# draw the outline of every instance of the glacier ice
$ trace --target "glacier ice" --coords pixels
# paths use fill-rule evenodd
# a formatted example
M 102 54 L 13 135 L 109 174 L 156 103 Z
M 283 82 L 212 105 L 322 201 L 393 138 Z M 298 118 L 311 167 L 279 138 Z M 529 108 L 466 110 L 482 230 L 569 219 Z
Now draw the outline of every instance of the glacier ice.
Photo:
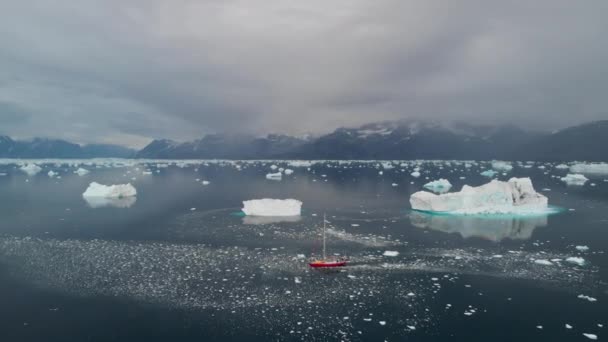
M 562 181 L 569 185 L 583 185 L 589 180 L 584 175 L 580 174 L 567 174 L 566 176 L 561 178 Z
M 491 170 L 488 170 L 481 172 L 480 175 L 490 178 L 495 177 L 493 176 L 497 174 L 497 172 L 495 171 Z
M 506 172 L 511 171 L 513 168 L 514 167 L 510 164 L 512 163 L 501 161 L 495 161 L 493 162 L 492 163 L 492 167 L 494 170 Z
M 575 164 L 569 167 L 572 173 L 587 174 L 608 174 L 608 163 L 594 163 L 586 164 L 584 163 Z
M 270 173 L 266 174 L 266 179 L 273 180 L 282 180 L 282 173 L 280 172 L 276 172 L 278 173 Z
M 31 164 L 27 164 L 21 167 L 20 170 L 24 172 L 29 176 L 34 176 L 43 170 L 37 165 L 33 163 L 29 163 Z
M 423 187 L 430 190 L 434 192 L 441 193 L 449 191 L 452 186 L 452 184 L 447 180 L 442 178 L 438 180 L 430 182 L 424 185 Z
M 107 186 L 93 181 L 82 195 L 85 198 L 123 198 L 132 197 L 136 196 L 137 192 L 135 188 L 130 183 L 126 184 L 122 184 L 114 185 Z
M 243 201 L 243 206 L 242 210 L 246 215 L 253 216 L 299 216 L 301 213 L 302 202 L 294 199 L 271 199 L 268 198 L 264 199 L 258 199 Z
M 86 175 L 91 172 L 83 168 L 78 168 L 74 173 L 80 176 L 82 176 Z
M 411 195 L 410 202 L 412 209 L 423 211 L 456 214 L 462 214 L 517 213 L 521 214 L 547 212 L 548 200 L 545 196 L 536 192 L 529 178 L 512 178 L 507 182 L 495 180 L 477 187 L 464 186 L 460 192 L 437 195 L 424 191 L 420 191 Z

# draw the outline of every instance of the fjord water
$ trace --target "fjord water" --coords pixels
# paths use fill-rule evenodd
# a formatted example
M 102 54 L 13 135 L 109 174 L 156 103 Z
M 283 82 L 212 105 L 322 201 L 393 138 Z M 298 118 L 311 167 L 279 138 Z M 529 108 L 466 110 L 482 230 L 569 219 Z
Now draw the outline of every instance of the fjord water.
M 513 170 L 494 178 L 531 177 L 536 189 L 546 195 L 558 214 L 525 217 L 499 216 L 440 216 L 411 211 L 408 198 L 429 181 L 446 177 L 458 191 L 464 184 L 479 185 L 490 180 L 478 174 L 490 168 L 490 163 L 426 162 L 396 162 L 386 169 L 376 162 L 318 162 L 305 167 L 290 166 L 288 162 L 196 162 L 186 165 L 139 161 L 85 165 L 92 173 L 81 177 L 73 173 L 77 166 L 55 162 L 41 165 L 43 172 L 30 178 L 11 163 L 0 164 L 0 216 L 0 328 L 6 341 L 91 341 L 310 340 L 437 341 L 441 340 L 494 341 L 586 341 L 591 333 L 604 340 L 608 326 L 608 254 L 608 175 L 592 177 L 585 186 L 569 187 L 558 179 L 567 173 L 548 164 L 515 165 Z M 243 217 L 239 212 L 243 200 L 258 198 L 295 198 L 304 202 L 302 217 L 288 219 Z M 335 272 L 321 272 L 307 268 L 307 258 L 320 253 L 320 229 L 324 212 L 330 223 L 327 235 L 329 252 L 349 256 L 350 266 Z M 131 183 L 138 189 L 137 199 L 89 203 L 81 196 L 91 181 L 107 184 Z M 272 164 L 296 171 L 279 181 L 264 179 Z M 574 256 L 586 259 L 582 266 L 564 261 Z M 415 166 L 421 167 L 421 178 L 409 176 Z M 398 256 L 384 256 L 385 251 L 398 251 Z M 589 251 L 576 250 L 575 246 L 589 246 Z M 53 169 L 61 178 L 46 176 Z M 550 266 L 534 260 L 549 260 Z

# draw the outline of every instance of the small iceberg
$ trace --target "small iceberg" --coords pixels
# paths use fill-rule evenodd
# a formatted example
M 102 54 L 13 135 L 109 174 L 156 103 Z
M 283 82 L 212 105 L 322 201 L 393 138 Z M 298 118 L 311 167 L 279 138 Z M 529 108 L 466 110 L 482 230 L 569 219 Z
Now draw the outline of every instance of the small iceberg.
M 584 163 L 575 164 L 570 167 L 570 172 L 574 173 L 585 174 L 592 174 L 601 175 L 608 174 L 608 163 L 592 163 L 588 164 Z
M 248 216 L 268 216 L 273 217 L 296 216 L 301 216 L 301 210 L 302 202 L 298 200 L 292 199 L 255 199 L 253 200 L 243 201 L 243 206 L 242 211 Z
M 124 208 L 128 208 L 132 206 L 136 203 L 137 197 L 133 196 L 132 197 L 116 198 L 92 197 L 84 197 L 85 200 L 90 207 L 95 209 L 98 208 L 107 207 Z
M 90 171 L 83 168 L 78 168 L 74 173 L 80 176 L 82 176 L 86 175 L 90 173 Z
M 492 162 L 492 167 L 494 170 L 506 172 L 511 171 L 513 168 L 514 167 L 510 164 L 512 163 L 501 161 L 494 161 L 496 162 Z
M 560 179 L 568 185 L 572 185 L 581 186 L 585 184 L 588 180 L 584 175 L 580 174 L 568 174 Z
M 437 195 L 426 191 L 420 191 L 411 195 L 410 202 L 412 209 L 421 211 L 452 214 L 520 214 L 548 212 L 548 201 L 547 197 L 535 191 L 530 178 L 512 178 L 507 182 L 493 180 L 486 184 L 476 187 L 465 185 L 460 192 Z
M 282 173 L 280 172 L 276 172 L 278 173 L 270 173 L 266 174 L 266 179 L 271 180 L 275 180 L 279 181 L 282 180 Z
M 497 173 L 496 171 L 491 170 L 488 170 L 481 172 L 480 175 L 490 178 L 494 177 Z
M 444 193 L 449 191 L 452 186 L 452 185 L 448 180 L 444 179 L 438 179 L 440 180 L 433 181 L 426 184 L 423 187 L 434 192 L 439 193 Z
M 126 184 L 112 185 L 108 186 L 94 182 L 92 182 L 83 194 L 83 198 L 122 198 L 133 197 L 137 195 L 136 189 L 130 183 Z
M 29 176 L 34 176 L 43 170 L 42 169 L 37 165 L 33 163 L 31 163 L 21 167 L 20 170 L 24 172 Z

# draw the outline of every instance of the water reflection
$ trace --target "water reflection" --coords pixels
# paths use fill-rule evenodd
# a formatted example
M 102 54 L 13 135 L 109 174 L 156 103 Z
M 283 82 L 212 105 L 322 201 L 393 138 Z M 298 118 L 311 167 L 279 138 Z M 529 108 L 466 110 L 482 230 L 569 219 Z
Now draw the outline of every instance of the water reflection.
M 128 208 L 135 204 L 137 197 L 112 198 L 96 197 L 84 197 L 84 198 L 88 205 L 92 208 L 112 207 L 119 208 Z
M 291 223 L 299 222 L 301 220 L 301 216 L 244 216 L 243 219 L 243 224 L 252 225 L 261 225 L 286 222 Z
M 548 214 L 543 214 L 536 216 L 524 216 L 516 217 L 508 215 L 495 215 L 491 216 L 471 215 L 440 215 L 416 211 L 412 211 L 409 216 L 412 225 L 419 228 L 428 229 L 449 233 L 458 233 L 465 239 L 475 237 L 497 242 L 507 239 L 516 240 L 526 240 L 530 238 L 536 228 L 546 226 Z

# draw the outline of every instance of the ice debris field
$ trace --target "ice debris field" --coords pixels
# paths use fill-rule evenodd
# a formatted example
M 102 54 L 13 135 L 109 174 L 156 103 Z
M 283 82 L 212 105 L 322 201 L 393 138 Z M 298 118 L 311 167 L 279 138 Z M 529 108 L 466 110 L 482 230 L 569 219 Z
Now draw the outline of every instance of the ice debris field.
M 154 228 L 144 226 L 142 238 L 117 239 L 101 234 L 92 239 L 66 235 L 56 238 L 52 232 L 30 230 L 0 235 L 0 258 L 10 273 L 25 283 L 78 297 L 109 296 L 181 310 L 211 310 L 236 325 L 265 337 L 288 336 L 302 340 L 361 340 L 390 331 L 391 340 L 417 333 L 438 331 L 444 319 L 471 319 L 490 314 L 497 307 L 476 298 L 500 299 L 500 310 L 526 302 L 515 287 L 499 293 L 486 283 L 529 284 L 539 296 L 547 290 L 582 310 L 606 302 L 606 288 L 597 259 L 605 254 L 587 235 L 568 243 L 562 231 L 553 240 L 536 238 L 536 232 L 551 231 L 552 205 L 568 205 L 560 215 L 575 215 L 591 206 L 602 213 L 605 203 L 592 198 L 578 201 L 583 190 L 600 195 L 608 186 L 608 164 L 515 162 L 495 161 L 393 161 L 157 160 L 96 159 L 85 160 L 0 160 L 1 181 L 35 187 L 40 184 L 69 185 L 85 210 L 110 216 L 128 215 L 155 197 L 163 206 L 145 208 L 148 215 L 173 202 L 183 208 Z M 327 237 L 331 254 L 348 256 L 349 265 L 336 273 L 324 274 L 308 269 L 307 260 L 320 253 L 320 223 L 324 212 L 328 213 Z M 220 198 L 237 175 L 243 175 L 251 186 L 230 193 L 234 203 L 208 209 L 189 202 L 190 198 L 160 202 L 166 194 L 183 192 Z M 605 318 L 597 317 L 585 326 L 574 323 L 577 311 L 567 312 L 559 327 L 576 333 L 579 337 L 601 339 Z M 467 292 L 464 302 L 445 295 L 456 289 Z M 547 331 L 551 325 L 539 318 L 530 328 Z M 162 188 L 161 184 L 178 175 L 181 181 Z M 79 210 L 74 206 L 61 209 L 67 213 Z M 240 209 L 245 216 L 231 215 Z M 309 194 L 314 190 L 326 197 Z

